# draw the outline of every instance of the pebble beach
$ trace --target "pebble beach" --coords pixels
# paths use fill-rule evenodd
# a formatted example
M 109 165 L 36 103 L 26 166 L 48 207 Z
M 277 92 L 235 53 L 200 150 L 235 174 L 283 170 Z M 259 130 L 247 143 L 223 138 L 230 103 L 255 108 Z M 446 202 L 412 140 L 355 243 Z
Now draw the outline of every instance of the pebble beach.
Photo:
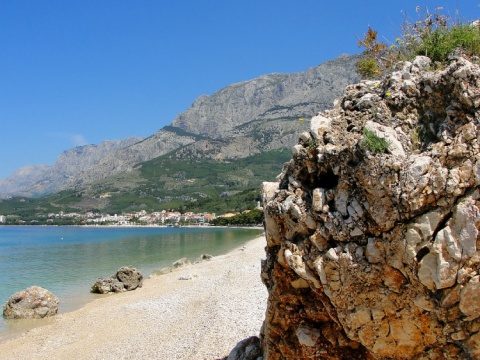
M 160 359 L 221 359 L 227 356 L 239 341 L 259 333 L 266 311 L 267 291 L 260 279 L 260 260 L 265 257 L 265 237 L 260 236 L 232 252 L 192 265 L 177 269 L 170 273 L 146 279 L 141 289 L 117 294 L 105 295 L 75 311 L 59 314 L 49 319 L 38 320 L 38 326 L 27 331 L 0 338 L 0 354 L 2 359 Z

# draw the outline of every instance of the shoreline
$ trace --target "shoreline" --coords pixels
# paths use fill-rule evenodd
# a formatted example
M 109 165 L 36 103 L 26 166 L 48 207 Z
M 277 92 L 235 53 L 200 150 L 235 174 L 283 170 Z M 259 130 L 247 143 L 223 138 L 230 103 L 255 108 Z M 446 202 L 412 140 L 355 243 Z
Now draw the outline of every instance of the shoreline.
M 90 293 L 90 288 L 97 278 L 110 275 L 122 266 L 131 265 L 140 270 L 145 278 L 161 268 L 171 267 L 173 263 L 181 258 L 186 257 L 193 263 L 203 254 L 218 256 L 226 253 L 261 235 L 265 229 L 255 228 L 183 228 L 107 227 L 59 226 L 0 226 L 0 243 L 4 255 L 14 253 L 1 263 L 2 271 L 0 297 L 3 306 L 13 294 L 34 285 L 40 286 L 52 292 L 60 300 L 59 313 L 75 310 L 92 300 L 96 295 Z M 2 318 L 0 322 L 0 336 L 11 332 L 11 328 L 17 328 Z M 29 271 L 28 264 L 34 262 L 35 270 Z M 31 245 L 35 250 L 27 251 Z M 13 261 L 17 257 L 20 261 Z
M 115 224 L 109 225 L 90 225 L 68 224 L 57 225 L 51 224 L 44 224 L 40 225 L 36 224 L 6 224 L 0 223 L 0 227 L 75 227 L 98 228 L 158 228 L 218 228 L 228 228 L 251 229 L 257 229 L 264 230 L 263 225 L 241 226 L 232 225 L 228 226 L 222 225 L 215 226 L 209 225 L 184 225 L 176 227 L 174 226 L 160 225 L 156 224 L 138 225 L 134 224 L 122 225 Z
M 130 292 L 102 296 L 73 311 L 59 314 L 51 318 L 38 320 L 37 326 L 26 331 L 0 336 L 0 352 L 4 359 L 26 358 L 34 354 L 37 359 L 79 358 L 78 351 L 82 354 L 80 358 L 97 359 L 109 359 L 128 358 L 133 354 L 136 359 L 160 358 L 179 359 L 211 359 L 225 357 L 239 341 L 259 333 L 265 315 L 267 291 L 260 279 L 260 260 L 264 258 L 265 236 L 261 235 L 247 243 L 241 248 L 196 264 L 177 269 L 170 273 L 145 279 L 143 287 Z

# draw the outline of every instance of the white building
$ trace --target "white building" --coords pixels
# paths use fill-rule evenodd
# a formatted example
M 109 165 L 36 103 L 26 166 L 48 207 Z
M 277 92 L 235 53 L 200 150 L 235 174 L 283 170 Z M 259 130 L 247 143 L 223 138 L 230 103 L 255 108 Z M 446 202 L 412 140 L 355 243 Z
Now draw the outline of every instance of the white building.
M 0 223 L 5 223 L 6 221 L 6 216 L 2 215 L 0 215 Z

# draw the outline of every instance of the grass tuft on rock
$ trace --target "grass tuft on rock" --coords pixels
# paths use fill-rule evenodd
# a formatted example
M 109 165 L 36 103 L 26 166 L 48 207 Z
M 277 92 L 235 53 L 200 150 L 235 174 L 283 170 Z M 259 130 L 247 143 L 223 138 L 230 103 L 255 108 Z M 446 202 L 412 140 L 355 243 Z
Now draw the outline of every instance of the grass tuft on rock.
M 363 140 L 362 141 L 361 145 L 374 153 L 386 153 L 388 149 L 389 143 L 387 140 L 376 135 L 375 132 L 369 130 L 364 128 L 363 132 L 364 136 Z

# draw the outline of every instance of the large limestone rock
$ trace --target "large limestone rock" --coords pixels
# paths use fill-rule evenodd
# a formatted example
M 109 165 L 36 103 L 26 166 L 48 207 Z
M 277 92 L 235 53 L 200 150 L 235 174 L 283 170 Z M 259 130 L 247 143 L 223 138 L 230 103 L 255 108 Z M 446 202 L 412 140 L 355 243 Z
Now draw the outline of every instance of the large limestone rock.
M 43 288 L 37 286 L 33 286 L 24 290 L 17 292 L 10 297 L 3 309 L 3 316 L 7 319 L 28 319 L 49 317 L 57 314 L 59 301 L 51 292 Z
M 139 270 L 131 266 L 124 266 L 117 271 L 115 275 L 108 277 L 104 277 L 98 278 L 92 287 L 90 292 L 103 294 L 107 293 L 116 292 L 121 292 L 134 290 L 143 285 L 143 276 Z
M 293 158 L 284 167 L 278 183 L 265 183 L 263 191 L 267 245 L 267 257 L 262 266 L 262 278 L 269 291 L 268 309 L 261 337 L 264 359 L 480 359 L 480 269 L 479 238 L 480 214 L 479 204 L 480 164 L 479 140 L 480 108 L 480 67 L 460 56 L 442 71 L 429 71 L 429 58 L 419 57 L 413 61 L 398 64 L 395 72 L 382 81 L 367 81 L 347 87 L 345 96 L 337 102 L 336 107 L 313 118 L 310 133 L 303 133 L 293 151 Z M 384 153 L 375 153 L 366 143 L 364 128 L 388 142 Z

